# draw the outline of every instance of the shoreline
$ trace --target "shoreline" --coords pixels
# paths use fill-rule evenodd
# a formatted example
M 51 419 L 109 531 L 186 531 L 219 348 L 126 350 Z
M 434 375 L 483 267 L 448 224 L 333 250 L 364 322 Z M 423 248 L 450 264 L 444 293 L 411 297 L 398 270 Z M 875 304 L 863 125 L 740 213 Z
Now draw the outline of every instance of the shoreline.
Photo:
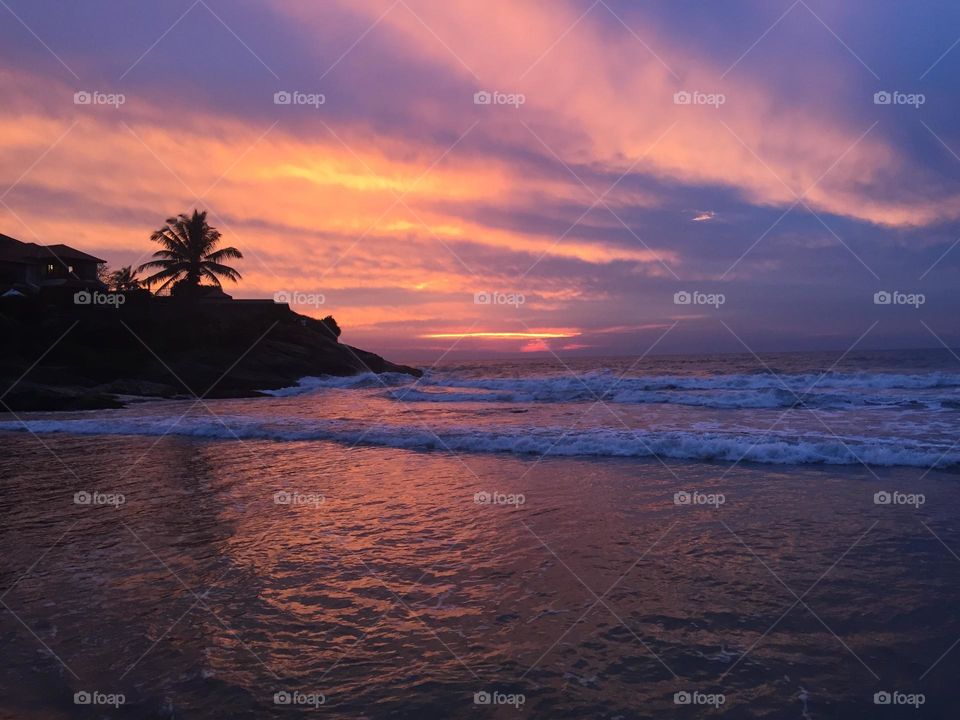
M 875 718 L 874 693 L 886 690 L 925 694 L 929 716 L 948 716 L 958 656 L 946 652 L 960 631 L 952 606 L 960 566 L 947 548 L 958 546 L 953 480 L 936 471 L 921 479 L 915 469 L 889 468 L 876 479 L 863 468 L 780 468 L 669 463 L 679 479 L 660 463 L 549 458 L 535 465 L 510 456 L 477 456 L 464 465 L 441 452 L 413 459 L 401 449 L 361 447 L 346 464 L 335 447 L 318 453 L 311 443 L 278 447 L 259 440 L 213 464 L 174 437 L 152 449 L 158 459 L 133 473 L 99 474 L 103 456 L 124 468 L 138 460 L 154 439 L 113 436 L 78 443 L 65 435 L 44 438 L 82 479 L 65 483 L 55 468 L 6 458 L 3 476 L 12 511 L 8 525 L 11 566 L 25 569 L 73 523 L 67 552 L 53 552 L 10 597 L 11 608 L 31 608 L 30 627 L 68 662 L 81 657 L 89 666 L 141 664 L 109 689 L 126 694 L 129 714 L 150 715 L 174 691 L 181 711 L 196 715 L 255 714 L 272 717 L 273 676 L 293 652 L 309 665 L 288 687 L 325 694 L 327 707 L 340 714 L 469 717 L 477 713 L 472 694 L 483 690 L 524 693 L 528 714 L 561 718 L 676 716 L 675 692 L 723 693 L 726 710 L 736 716 L 800 717 L 806 705 L 815 717 Z M 23 631 L 12 636 L 8 653 L 23 682 L 4 698 L 4 711 L 72 709 L 68 698 L 87 686 L 66 676 L 53 658 L 37 656 L 35 639 Z M 370 576 L 371 567 L 389 588 L 421 582 L 403 598 L 426 623 L 382 622 L 374 639 L 340 662 L 343 647 L 315 641 L 319 633 L 351 641 L 363 635 L 395 598 Z M 225 623 L 194 611 L 149 651 L 151 641 L 194 601 L 131 536 L 128 524 L 158 556 L 184 558 L 175 570 L 191 588 L 216 587 L 211 601 Z M 875 504 L 877 490 L 909 487 L 927 498 L 920 508 Z M 674 504 L 674 493 L 692 490 L 726 495 L 720 507 Z M 19 457 L 46 456 L 34 439 L 22 433 L 9 441 Z M 477 503 L 483 492 L 523 495 L 524 504 Z M 250 672 L 249 650 L 233 641 L 233 631 L 265 662 Z M 57 525 L 36 521 L 49 506 L 61 513 Z M 106 642 L 83 645 L 84 634 L 96 628 Z M 87 505 L 74 500 L 77 492 L 94 497 Z M 409 483 L 414 467 L 422 481 Z
M 0 414 L 0 434 L 71 437 L 102 441 L 109 438 L 145 438 L 170 437 L 187 442 L 216 443 L 229 442 L 262 442 L 288 447 L 329 443 L 340 446 L 399 451 L 426 458 L 449 451 L 480 459 L 497 457 L 536 464 L 544 459 L 589 463 L 624 462 L 639 468 L 666 463 L 680 467 L 720 469 L 738 465 L 772 473 L 813 472 L 834 475 L 865 469 L 874 477 L 884 473 L 933 471 L 955 479 L 960 473 L 960 462 L 935 452 L 939 463 L 908 457 L 897 459 L 875 450 L 870 456 L 862 446 L 841 455 L 844 444 L 816 458 L 798 451 L 790 455 L 766 453 L 764 443 L 746 438 L 721 452 L 709 448 L 700 453 L 690 447 L 694 439 L 688 435 L 670 446 L 641 433 L 632 447 L 557 447 L 565 432 L 560 428 L 538 436 L 540 443 L 532 445 L 526 429 L 517 427 L 514 433 L 501 429 L 485 435 L 479 427 L 457 433 L 414 428 L 403 424 L 357 425 L 337 419 L 345 403 L 350 404 L 349 391 L 341 399 L 321 398 L 315 405 L 324 413 L 324 417 L 283 420 L 300 400 L 287 397 L 261 396 L 275 401 L 266 405 L 242 403 L 260 398 L 225 398 L 213 400 L 207 410 L 192 412 L 196 400 L 191 397 L 126 399 L 127 405 L 107 415 L 97 415 L 97 409 L 33 412 L 26 416 Z M 526 439 L 515 443 L 508 439 L 518 433 Z M 699 442 L 708 445 L 715 440 L 704 436 Z M 738 439 L 731 433 L 721 433 L 729 436 L 732 443 Z

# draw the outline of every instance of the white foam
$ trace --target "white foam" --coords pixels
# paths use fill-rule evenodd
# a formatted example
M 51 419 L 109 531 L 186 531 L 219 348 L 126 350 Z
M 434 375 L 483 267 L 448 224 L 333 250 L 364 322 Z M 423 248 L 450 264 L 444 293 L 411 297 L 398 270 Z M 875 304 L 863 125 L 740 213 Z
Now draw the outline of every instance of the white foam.
M 443 429 L 436 434 L 418 427 L 383 425 L 369 426 L 334 420 L 270 420 L 241 416 L 174 418 L 116 416 L 111 417 L 25 421 L 33 433 L 68 433 L 86 435 L 171 435 L 210 439 L 260 439 L 278 441 L 300 441 L 319 440 L 417 450 L 440 450 L 479 453 L 507 453 L 523 455 L 636 457 L 657 456 L 676 459 L 714 461 L 738 461 L 774 464 L 821 464 L 852 465 L 862 463 L 881 466 L 947 467 L 960 465 L 960 451 L 952 447 L 897 438 L 844 438 L 808 435 L 801 438 L 748 432 L 634 431 L 611 428 L 579 429 L 573 433 L 559 427 L 539 428 L 511 426 L 498 428 L 462 427 Z M 19 421 L 0 422 L 0 430 L 26 430 Z
M 421 390 L 414 388 L 402 388 L 390 391 L 385 395 L 392 399 L 405 402 L 497 402 L 504 403 L 563 402 L 591 402 L 601 398 L 606 402 L 638 404 L 672 404 L 716 408 L 769 408 L 790 407 L 798 403 L 797 397 L 784 390 L 772 390 L 705 394 L 692 392 L 678 393 L 665 391 L 627 390 L 617 391 L 604 395 L 581 386 L 561 389 L 546 387 L 532 391 L 482 390 L 471 392 Z
M 502 378 L 472 378 L 438 371 L 428 372 L 419 380 L 403 373 L 366 373 L 350 376 L 303 377 L 297 386 L 262 392 L 275 397 L 287 397 L 339 390 L 387 389 L 386 398 L 405 402 L 461 402 L 538 403 L 603 401 L 626 404 L 668 404 L 719 409 L 776 409 L 800 405 L 825 409 L 879 408 L 915 405 L 934 410 L 960 408 L 960 374 L 938 372 L 926 374 L 863 373 L 794 374 L 775 375 L 768 373 L 709 376 L 653 376 L 623 377 L 610 369 L 579 374 Z
M 377 374 L 368 372 L 347 376 L 308 376 L 300 379 L 298 385 L 290 387 L 272 390 L 261 390 L 263 394 L 278 397 L 287 397 L 307 394 L 326 389 L 350 389 L 391 387 L 405 384 L 413 381 L 413 377 L 404 373 L 385 373 Z
M 615 387 L 595 388 L 574 381 L 570 383 L 564 380 L 547 382 L 538 386 L 530 385 L 525 389 L 499 389 L 473 388 L 460 384 L 445 387 L 436 384 L 430 389 L 408 387 L 391 390 L 384 394 L 390 399 L 406 402 L 434 402 L 438 403 L 477 402 L 519 403 L 590 402 L 601 400 L 605 402 L 625 404 L 667 404 L 718 409 L 764 409 L 787 408 L 800 405 L 825 409 L 845 409 L 877 407 L 896 407 L 915 404 L 932 409 L 941 409 L 955 395 L 919 396 L 915 393 L 876 394 L 858 391 L 844 392 L 838 391 L 805 393 L 779 387 L 748 389 L 669 389 L 652 390 L 633 383 L 624 383 Z
M 533 392 L 546 389 L 563 392 L 589 389 L 597 394 L 624 389 L 651 391 L 660 390 L 789 390 L 802 393 L 814 389 L 915 389 L 960 388 L 960 374 L 937 372 L 926 374 L 871 373 L 867 372 L 847 373 L 832 372 L 824 375 L 815 373 L 785 374 L 762 373 L 707 376 L 672 376 L 668 375 L 624 377 L 612 370 L 599 370 L 578 375 L 568 374 L 549 376 L 513 378 L 467 378 L 439 373 L 428 373 L 419 384 L 453 387 Z

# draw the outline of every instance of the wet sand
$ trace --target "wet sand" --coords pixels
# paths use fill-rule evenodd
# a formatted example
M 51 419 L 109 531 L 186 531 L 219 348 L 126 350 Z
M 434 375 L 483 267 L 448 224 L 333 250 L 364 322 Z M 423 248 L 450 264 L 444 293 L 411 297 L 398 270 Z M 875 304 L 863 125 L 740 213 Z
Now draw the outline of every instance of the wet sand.
M 465 455 L 337 445 L 325 442 L 209 441 L 168 437 L 86 437 L 3 433 L 0 465 L 3 669 L 0 673 L 0 716 L 21 718 L 114 717 L 286 717 L 303 713 L 358 717 L 693 718 L 718 714 L 705 702 L 720 703 L 725 717 L 804 718 L 950 717 L 960 698 L 954 679 L 960 666 L 960 575 L 957 474 L 916 469 L 796 467 L 648 461 Z M 77 692 L 124 695 L 118 709 L 74 704 Z M 875 706 L 874 695 L 884 691 L 900 703 L 921 692 L 923 706 Z M 877 491 L 912 493 L 915 504 L 875 504 Z M 676 493 L 697 493 L 689 504 L 676 504 Z M 101 493 L 75 504 L 76 492 Z

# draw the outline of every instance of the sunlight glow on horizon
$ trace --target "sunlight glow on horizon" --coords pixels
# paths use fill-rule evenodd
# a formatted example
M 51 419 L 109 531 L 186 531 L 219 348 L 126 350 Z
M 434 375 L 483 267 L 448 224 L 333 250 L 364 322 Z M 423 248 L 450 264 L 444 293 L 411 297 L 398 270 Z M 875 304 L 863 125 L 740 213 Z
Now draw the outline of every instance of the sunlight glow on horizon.
M 444 339 L 476 338 L 495 339 L 552 339 L 577 337 L 581 334 L 576 332 L 465 332 L 463 333 L 437 333 L 420 335 L 421 338 Z
M 539 352 L 564 346 L 611 354 L 643 352 L 663 334 L 663 350 L 741 349 L 742 342 L 776 348 L 846 347 L 870 324 L 877 281 L 951 299 L 960 251 L 954 249 L 960 217 L 960 167 L 951 149 L 960 145 L 951 80 L 960 62 L 926 16 L 882 5 L 876 22 L 908 23 L 919 41 L 900 37 L 895 52 L 846 10 L 824 8 L 821 24 L 801 9 L 783 16 L 759 2 L 734 12 L 722 5 L 700 4 L 698 18 L 729 33 L 690 33 L 686 10 L 617 0 L 590 12 L 586 0 L 480 5 L 464 0 L 416 0 L 416 14 L 380 0 L 230 4 L 221 21 L 195 10 L 175 32 L 157 38 L 152 26 L 176 21 L 162 2 L 145 10 L 73 7 L 69 23 L 25 0 L 7 0 L 37 32 L 35 37 L 20 23 L 0 23 L 0 91 L 0 232 L 26 242 L 67 245 L 105 259 L 112 269 L 142 264 L 157 248 L 149 236 L 170 214 L 206 210 L 225 242 L 242 250 L 241 282 L 224 286 L 235 299 L 270 299 L 280 292 L 322 301 L 292 303 L 301 315 L 336 317 L 347 341 L 386 354 L 400 351 L 426 357 L 457 340 L 457 353 Z M 878 105 L 867 64 L 919 58 L 914 78 L 927 68 L 922 122 L 915 109 Z M 866 340 L 884 346 L 929 345 L 929 331 L 898 315 Z M 125 95 L 115 107 L 75 99 L 95 78 Z M 729 298 L 723 308 L 675 304 L 675 293 L 696 290 Z M 929 327 L 957 333 L 949 301 L 928 303 Z M 517 107 L 477 104 L 474 95 L 483 88 L 524 95 Z M 715 106 L 678 103 L 676 95 L 697 88 L 724 96 Z M 276 102 L 283 87 L 324 95 L 321 105 Z M 473 301 L 477 293 L 524 297 L 516 307 L 492 307 Z M 866 61 L 859 64 L 822 24 L 829 24 Z M 935 1 L 933 14 L 960 7 Z

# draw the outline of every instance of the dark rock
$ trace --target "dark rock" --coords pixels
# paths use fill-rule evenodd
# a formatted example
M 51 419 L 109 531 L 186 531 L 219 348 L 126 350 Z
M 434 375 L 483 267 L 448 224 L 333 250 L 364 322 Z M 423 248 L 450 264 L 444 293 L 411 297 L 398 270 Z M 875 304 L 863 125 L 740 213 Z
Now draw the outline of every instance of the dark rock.
M 331 329 L 337 325 L 333 319 L 318 320 L 299 315 L 284 305 L 266 301 L 207 302 L 139 295 L 130 297 L 120 308 L 41 303 L 37 301 L 0 304 L 0 327 L 9 341 L 0 360 L 0 395 L 30 367 L 26 379 L 16 384 L 3 401 L 15 410 L 70 410 L 120 406 L 116 395 L 167 398 L 177 396 L 224 397 L 255 397 L 261 391 L 293 386 L 304 376 L 394 372 L 420 377 L 421 370 L 389 362 L 376 354 L 339 343 Z
M 15 412 L 107 409 L 123 407 L 123 403 L 113 395 L 75 387 L 54 387 L 24 382 L 15 385 L 3 399 L 3 403 Z M 0 405 L 0 411 L 6 410 Z

